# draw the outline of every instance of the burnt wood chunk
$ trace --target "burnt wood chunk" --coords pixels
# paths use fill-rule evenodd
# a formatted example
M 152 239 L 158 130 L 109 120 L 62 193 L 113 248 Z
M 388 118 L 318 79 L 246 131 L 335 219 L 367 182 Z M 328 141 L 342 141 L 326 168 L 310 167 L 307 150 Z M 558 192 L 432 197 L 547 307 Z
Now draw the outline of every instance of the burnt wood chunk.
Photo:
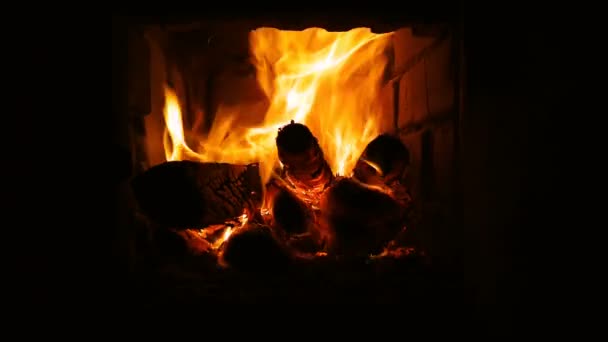
M 409 191 L 401 181 L 405 174 L 406 170 L 410 163 L 410 154 L 409 150 L 399 137 L 389 134 L 381 134 L 369 143 L 359 158 L 353 170 L 353 178 L 365 184 L 381 188 L 384 192 L 388 193 L 404 207 L 410 207 L 412 203 L 412 199 Z
M 134 178 L 132 182 L 135 197 L 143 214 L 160 225 L 170 228 L 178 229 L 203 228 L 210 225 L 221 224 L 228 220 L 242 215 L 245 210 L 252 212 L 260 206 L 262 190 L 258 164 L 236 165 L 224 163 L 204 163 L 189 161 L 172 161 L 155 166 Z
M 285 247 L 276 237 L 268 226 L 255 224 L 251 224 L 233 234 L 227 242 L 224 248 L 222 256 L 223 261 L 230 267 L 243 271 L 278 271 L 285 270 L 291 261 L 291 256 Z
M 272 213 L 274 221 L 274 226 L 289 235 L 294 234 L 300 234 L 306 232 L 312 220 L 312 214 L 309 209 L 304 203 L 288 190 L 280 189 L 275 196 L 272 209 Z
M 283 165 L 283 178 L 287 179 L 297 187 L 303 189 L 321 189 L 327 186 L 331 181 L 333 177 L 331 170 L 317 141 L 310 130 L 305 125 L 293 122 L 281 128 L 277 134 L 276 141 L 279 159 Z
M 402 175 L 410 162 L 410 154 L 408 149 L 399 137 L 389 134 L 381 134 L 369 143 L 358 160 L 353 171 L 353 177 L 366 184 L 375 185 L 383 184 L 388 185 L 399 179 Z
M 333 254 L 347 256 L 364 256 L 380 252 L 385 245 L 396 236 L 403 226 L 404 216 L 403 207 L 389 195 L 371 188 L 355 180 L 348 178 L 343 178 L 336 181 L 327 191 L 321 202 L 321 226 L 328 234 L 328 251 Z

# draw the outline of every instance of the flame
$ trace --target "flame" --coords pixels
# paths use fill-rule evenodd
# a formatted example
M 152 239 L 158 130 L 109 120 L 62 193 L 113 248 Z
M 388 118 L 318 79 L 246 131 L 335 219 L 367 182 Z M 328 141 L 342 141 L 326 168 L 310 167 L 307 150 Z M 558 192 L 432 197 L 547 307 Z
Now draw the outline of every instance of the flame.
M 182 113 L 178 98 L 174 91 L 165 86 L 165 101 L 164 116 L 166 127 L 164 138 L 164 144 L 165 154 L 167 161 L 183 160 L 186 153 L 195 154 L 187 145 L 185 141 L 185 137 L 183 125 Z
M 223 258 L 223 252 L 224 252 L 223 248 L 224 244 L 228 241 L 233 234 L 235 232 L 246 227 L 249 220 L 249 217 L 247 213 L 243 213 L 242 215 L 237 218 L 238 224 L 233 227 L 227 226 L 221 238 L 214 243 L 212 248 L 217 251 L 218 261 L 219 265 L 226 267 L 227 265 Z
M 279 163 L 276 151 L 275 140 L 278 129 L 293 120 L 308 126 L 316 137 L 333 172 L 339 175 L 344 175 L 351 170 L 360 154 L 368 143 L 380 133 L 378 94 L 386 63 L 384 52 L 391 34 L 375 34 L 366 28 L 359 28 L 344 32 L 329 32 L 320 28 L 312 28 L 301 31 L 284 31 L 272 28 L 261 28 L 250 32 L 250 44 L 252 59 L 257 71 L 257 81 L 268 99 L 268 106 L 261 125 L 254 127 L 240 127 L 238 117 L 246 108 L 228 108 L 220 106 L 216 113 L 210 132 L 204 137 L 200 137 L 197 145 L 187 146 L 180 102 L 174 91 L 166 86 L 164 116 L 166 124 L 165 153 L 168 161 L 188 159 L 192 160 L 235 163 L 243 164 L 260 161 L 260 170 L 263 183 L 268 180 Z
M 219 249 L 224 243 L 228 241 L 232 234 L 236 231 L 244 227 L 248 222 L 248 216 L 245 212 L 237 219 L 238 223 L 238 224 L 232 227 L 227 225 L 224 231 L 223 235 L 219 239 L 215 241 L 213 245 L 213 249 Z
M 224 244 L 229 240 L 233 233 L 245 227 L 249 220 L 249 215 L 245 212 L 233 221 L 224 224 L 208 226 L 202 229 L 189 229 L 176 232 L 186 240 L 189 247 L 195 254 L 200 254 L 211 251 L 214 251 L 221 255 Z M 220 237 L 211 242 L 213 237 L 217 232 L 222 232 Z

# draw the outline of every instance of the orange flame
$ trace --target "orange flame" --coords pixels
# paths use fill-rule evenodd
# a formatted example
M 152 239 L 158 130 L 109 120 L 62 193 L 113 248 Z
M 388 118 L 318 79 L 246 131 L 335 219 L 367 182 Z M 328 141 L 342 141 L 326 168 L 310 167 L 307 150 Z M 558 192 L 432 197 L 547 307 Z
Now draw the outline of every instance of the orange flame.
M 245 213 L 238 218 L 238 222 L 239 224 L 233 227 L 227 226 L 222 236 L 222 237 L 215 241 L 212 247 L 214 250 L 220 248 L 230 237 L 234 232 L 244 227 L 248 222 L 248 215 Z
M 259 84 L 270 101 L 262 125 L 255 127 L 240 127 L 235 109 L 219 108 L 208 136 L 197 145 L 189 147 L 186 143 L 181 110 L 177 96 L 171 89 L 165 88 L 165 109 L 164 113 L 166 124 L 165 154 L 168 161 L 187 159 L 245 164 L 259 161 L 262 180 L 266 182 L 279 162 L 276 151 L 275 140 L 278 129 L 293 120 L 308 126 L 317 138 L 334 173 L 343 175 L 351 171 L 358 157 L 368 143 L 380 133 L 378 96 L 387 59 L 383 54 L 391 34 L 375 34 L 366 28 L 359 28 L 344 32 L 331 32 L 318 28 L 312 28 L 301 31 L 283 31 L 272 28 L 261 28 L 250 32 L 250 46 Z

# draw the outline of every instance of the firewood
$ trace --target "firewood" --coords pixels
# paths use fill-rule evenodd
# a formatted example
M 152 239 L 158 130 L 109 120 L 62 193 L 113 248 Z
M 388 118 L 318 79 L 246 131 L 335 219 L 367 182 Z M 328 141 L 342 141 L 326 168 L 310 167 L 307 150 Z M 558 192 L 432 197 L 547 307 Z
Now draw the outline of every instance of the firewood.
M 353 177 L 362 182 L 371 185 L 390 184 L 401 177 L 410 162 L 410 154 L 408 149 L 404 143 L 397 137 L 390 134 L 382 134 L 370 142 L 362 153 L 355 166 L 353 172 Z
M 279 159 L 283 165 L 283 177 L 292 183 L 298 188 L 307 190 L 311 189 L 316 190 L 324 189 L 331 181 L 333 177 L 331 170 L 317 141 L 309 129 L 304 125 L 293 121 L 280 129 L 276 138 L 276 142 Z
M 244 210 L 253 211 L 260 206 L 262 189 L 259 173 L 259 168 L 257 164 L 244 165 L 235 165 L 223 163 L 204 163 L 189 161 L 174 161 L 164 163 L 153 167 L 133 179 L 132 184 L 135 197 L 143 214 L 153 221 L 165 227 L 176 229 L 203 228 L 210 225 L 219 224 L 243 214 Z
M 362 256 L 379 253 L 386 244 L 397 235 L 403 226 L 404 211 L 400 203 L 387 194 L 369 187 L 354 179 L 344 178 L 335 181 L 325 194 L 321 202 L 321 228 L 328 233 L 328 252 L 338 255 L 349 256 Z
M 312 214 L 304 202 L 297 198 L 294 194 L 287 190 L 280 189 L 274 197 L 272 209 L 272 214 L 274 226 L 289 235 L 294 234 L 300 234 L 308 231 L 312 218 Z
M 272 177 L 266 186 L 266 198 L 265 203 L 270 204 L 271 209 L 264 222 L 272 227 L 273 231 L 281 238 L 293 244 L 296 250 L 303 252 L 308 253 L 312 250 L 317 251 L 323 248 L 324 241 L 324 236 L 318 226 L 319 221 L 318 217 L 320 213 L 319 204 L 322 194 L 322 190 L 316 193 L 312 191 L 304 194 L 299 188 L 293 188 L 279 177 Z M 301 242 L 299 237 L 306 235 L 305 241 Z
M 365 184 L 379 188 L 388 193 L 404 207 L 411 207 L 412 201 L 409 191 L 401 181 L 407 168 L 410 163 L 410 153 L 407 147 L 399 137 L 389 134 L 382 134 L 370 142 L 359 158 L 353 170 L 353 178 Z
M 233 268 L 243 271 L 276 271 L 285 270 L 291 261 L 291 256 L 283 244 L 274 235 L 270 227 L 264 225 L 254 224 L 249 224 L 233 234 L 227 242 L 222 252 L 222 259 L 224 263 Z

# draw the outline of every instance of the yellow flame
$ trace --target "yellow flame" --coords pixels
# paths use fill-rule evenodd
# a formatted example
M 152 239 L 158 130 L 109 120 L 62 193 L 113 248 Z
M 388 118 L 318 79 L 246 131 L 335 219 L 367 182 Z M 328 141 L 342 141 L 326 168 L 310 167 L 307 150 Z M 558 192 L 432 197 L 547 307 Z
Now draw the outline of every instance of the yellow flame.
M 308 126 L 317 139 L 333 172 L 340 175 L 349 174 L 366 144 L 380 133 L 378 115 L 380 110 L 378 98 L 386 62 L 384 54 L 390 34 L 375 34 L 366 28 L 359 28 L 344 32 L 331 32 L 318 28 L 312 28 L 302 31 L 283 31 L 272 28 L 261 28 L 250 32 L 250 45 L 252 58 L 256 67 L 258 83 L 270 102 L 262 124 L 256 127 L 240 127 L 238 109 L 221 107 L 217 111 L 209 134 L 198 142 L 200 146 L 189 147 L 186 142 L 181 111 L 178 98 L 170 88 L 165 89 L 165 115 L 167 134 L 171 139 L 165 139 L 165 153 L 168 160 L 190 159 L 241 164 L 259 162 L 262 179 L 266 183 L 278 163 L 275 140 L 278 129 L 293 120 Z
M 233 227 L 228 226 L 225 230 L 222 236 L 222 237 L 215 241 L 213 245 L 213 249 L 217 249 L 221 247 L 224 243 L 228 241 L 232 234 L 236 231 L 244 227 L 248 222 L 248 216 L 245 212 L 238 219 L 239 224 L 237 226 Z
M 187 153 L 196 154 L 186 145 L 181 108 L 178 98 L 174 91 L 165 85 L 165 101 L 164 116 L 166 128 L 164 139 L 164 144 L 165 154 L 167 161 L 182 160 Z
M 232 233 L 233 229 L 232 227 L 226 227 L 226 228 L 222 236 L 222 237 L 215 241 L 213 245 L 213 249 L 217 249 L 225 242 L 229 239 Z

